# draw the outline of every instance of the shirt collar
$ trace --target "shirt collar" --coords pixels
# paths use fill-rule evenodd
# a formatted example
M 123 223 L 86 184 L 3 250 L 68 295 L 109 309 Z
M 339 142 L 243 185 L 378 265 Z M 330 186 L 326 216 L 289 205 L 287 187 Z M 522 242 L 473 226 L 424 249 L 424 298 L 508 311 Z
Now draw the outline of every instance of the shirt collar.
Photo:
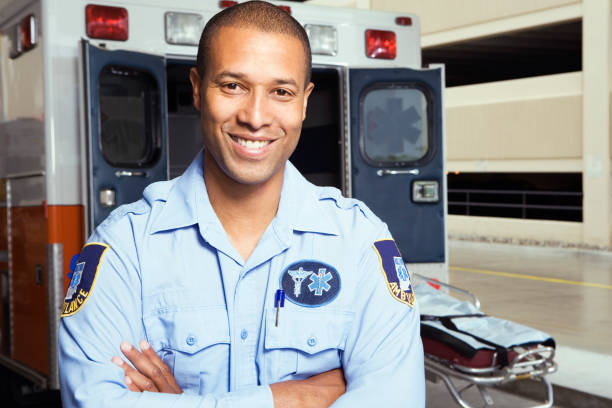
M 210 230 L 225 235 L 223 228 L 210 203 L 203 177 L 203 151 L 200 151 L 188 168 L 175 182 L 168 193 L 165 205 L 152 223 L 151 233 L 185 227 L 198 223 L 203 236 Z M 321 200 L 328 197 L 321 194 L 321 190 L 306 180 L 288 160 L 285 169 L 281 197 L 277 214 L 273 220 L 273 227 L 275 231 L 284 242 L 290 242 L 290 235 L 293 231 L 312 232 L 333 235 L 339 235 L 338 226 L 330 218 Z
M 281 229 L 287 229 L 293 231 L 310 232 L 334 235 L 338 235 L 339 231 L 337 226 L 330 217 L 326 208 L 326 204 L 322 200 L 329 197 L 322 193 L 325 191 L 307 181 L 297 169 L 288 160 L 285 169 L 283 185 L 279 207 L 275 221 L 275 227 Z
M 190 165 L 181 176 L 176 179 L 165 199 L 165 203 L 160 212 L 153 222 L 151 233 L 190 226 L 198 223 L 199 218 L 204 218 L 209 222 L 217 218 L 213 211 L 209 201 L 203 176 L 203 151 L 200 151 Z M 213 217 L 198 217 L 199 207 L 204 209 L 209 208 Z M 205 201 L 205 205 L 198 205 L 198 198 Z

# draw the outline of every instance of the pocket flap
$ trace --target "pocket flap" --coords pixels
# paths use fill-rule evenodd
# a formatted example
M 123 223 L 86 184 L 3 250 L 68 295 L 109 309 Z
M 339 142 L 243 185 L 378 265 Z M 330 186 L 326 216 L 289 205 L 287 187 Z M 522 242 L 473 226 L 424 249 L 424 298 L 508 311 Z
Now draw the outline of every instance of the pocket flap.
M 279 325 L 275 327 L 276 317 L 276 309 L 269 309 L 266 313 L 265 349 L 297 349 L 309 354 L 314 354 L 329 349 L 337 349 L 344 350 L 348 334 L 352 324 L 353 312 L 326 309 L 318 311 L 287 309 L 281 308 L 279 315 Z
M 192 354 L 215 344 L 224 343 L 230 343 L 228 319 L 225 307 L 208 307 L 191 310 L 175 311 L 148 317 L 144 319 L 148 340 L 156 351 L 163 349 L 177 350 L 184 353 Z

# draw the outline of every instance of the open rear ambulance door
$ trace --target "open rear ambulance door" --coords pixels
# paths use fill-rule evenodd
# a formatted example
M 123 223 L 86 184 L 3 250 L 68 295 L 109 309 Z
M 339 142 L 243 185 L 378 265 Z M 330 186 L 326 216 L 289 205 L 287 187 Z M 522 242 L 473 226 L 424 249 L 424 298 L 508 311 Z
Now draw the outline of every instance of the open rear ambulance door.
M 82 45 L 85 98 L 85 116 L 87 125 L 88 213 L 88 234 L 117 207 L 141 199 L 144 187 L 153 182 L 168 179 L 168 167 L 166 109 L 166 73 L 164 57 L 130 51 L 115 50 L 111 51 L 94 46 L 84 39 Z
M 363 201 L 387 224 L 404 258 L 407 263 L 434 263 L 445 262 L 444 189 L 443 125 L 442 86 L 443 68 L 422 70 L 402 69 L 350 69 L 352 196 Z

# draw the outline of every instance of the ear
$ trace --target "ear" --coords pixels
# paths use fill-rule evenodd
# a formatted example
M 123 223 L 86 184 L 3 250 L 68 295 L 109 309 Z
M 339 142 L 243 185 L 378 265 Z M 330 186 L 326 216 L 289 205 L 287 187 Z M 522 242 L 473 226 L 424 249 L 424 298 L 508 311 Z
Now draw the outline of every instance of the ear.
M 306 114 L 309 96 L 314 88 L 314 83 L 310 82 L 306 88 L 304 92 L 304 99 L 303 112 L 302 121 L 306 118 Z
M 201 87 L 201 79 L 195 67 L 190 70 L 189 78 L 192 85 L 193 97 L 193 105 L 199 112 L 201 107 L 201 97 L 200 93 Z

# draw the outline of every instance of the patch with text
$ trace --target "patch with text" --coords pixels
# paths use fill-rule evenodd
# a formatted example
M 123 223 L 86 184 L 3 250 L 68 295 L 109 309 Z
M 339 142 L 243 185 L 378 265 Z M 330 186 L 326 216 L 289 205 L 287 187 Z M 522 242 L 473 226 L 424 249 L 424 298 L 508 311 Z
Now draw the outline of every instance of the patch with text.
M 415 297 L 413 289 L 410 281 L 410 277 L 402 257 L 396 244 L 393 239 L 385 239 L 374 242 L 374 247 L 379 257 L 382 271 L 386 280 L 387 285 L 393 297 L 403 303 L 407 304 L 412 308 L 414 305 Z
M 75 262 L 74 269 L 71 274 L 71 279 L 64 301 L 61 314 L 61 318 L 75 314 L 83 306 L 90 294 L 95 282 L 99 266 L 103 256 L 108 247 L 107 245 L 98 243 L 91 243 L 85 245 Z

